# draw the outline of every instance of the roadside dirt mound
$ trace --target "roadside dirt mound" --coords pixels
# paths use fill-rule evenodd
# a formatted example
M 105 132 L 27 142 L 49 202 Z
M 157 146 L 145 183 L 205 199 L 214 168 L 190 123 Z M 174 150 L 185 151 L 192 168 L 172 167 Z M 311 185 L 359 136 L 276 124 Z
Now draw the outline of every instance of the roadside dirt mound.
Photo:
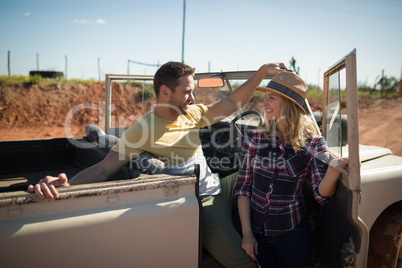
M 104 126 L 104 121 L 105 82 L 100 82 L 85 84 L 63 84 L 59 83 L 49 84 L 5 86 L 0 88 L 0 140 L 13 140 L 81 136 L 85 135 L 85 126 L 89 124 Z M 402 114 L 400 110 L 402 106 L 402 101 L 395 98 L 382 98 L 378 99 L 363 98 L 359 99 L 359 120 L 360 144 L 375 145 L 390 148 L 394 154 L 402 156 Z M 120 115 L 111 117 L 121 126 L 128 126 L 136 122 L 142 113 L 142 109 L 149 110 L 155 101 L 152 97 L 142 104 L 138 95 L 144 85 L 140 83 L 113 83 L 112 115 Z M 321 99 L 308 99 L 313 110 L 322 110 Z M 65 124 L 71 122 L 71 132 L 66 134 Z
M 80 136 L 84 135 L 86 125 L 93 124 L 104 126 L 105 85 L 104 81 L 86 84 L 63 84 L 59 83 L 49 84 L 37 84 L 29 86 L 22 84 L 11 86 L 5 86 L 0 89 L 0 140 L 38 139 L 45 138 Z M 123 121 L 128 126 L 135 122 L 133 115 L 140 115 L 142 107 L 141 98 L 137 95 L 142 89 L 142 83 L 129 83 L 121 84 L 113 83 L 112 108 L 112 119 Z M 71 123 L 71 133 L 66 133 L 64 125 Z M 144 105 L 148 107 L 155 101 L 151 97 Z M 119 117 L 115 116 L 118 113 Z

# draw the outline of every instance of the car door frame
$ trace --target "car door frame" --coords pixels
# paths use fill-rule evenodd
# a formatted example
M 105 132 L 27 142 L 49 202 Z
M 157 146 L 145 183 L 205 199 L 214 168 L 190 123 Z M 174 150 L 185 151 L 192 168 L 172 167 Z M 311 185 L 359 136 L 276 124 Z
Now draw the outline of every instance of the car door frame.
M 329 238 L 328 243 L 333 243 L 333 245 L 327 245 L 327 256 L 331 267 L 338 264 L 344 267 L 365 267 L 367 260 L 369 233 L 366 226 L 359 217 L 359 205 L 361 198 L 361 183 L 360 168 L 359 145 L 358 110 L 357 77 L 356 62 L 356 49 L 354 49 L 330 68 L 324 74 L 323 99 L 323 125 L 322 123 L 323 136 L 328 140 L 328 134 L 327 128 L 328 122 L 328 96 L 330 88 L 329 82 L 330 76 L 345 69 L 346 78 L 347 106 L 347 131 L 348 145 L 341 148 L 344 152 L 342 156 L 349 156 L 349 162 L 348 166 L 349 176 L 341 174 L 338 181 L 337 190 L 326 210 L 326 215 L 327 225 L 325 229 Z

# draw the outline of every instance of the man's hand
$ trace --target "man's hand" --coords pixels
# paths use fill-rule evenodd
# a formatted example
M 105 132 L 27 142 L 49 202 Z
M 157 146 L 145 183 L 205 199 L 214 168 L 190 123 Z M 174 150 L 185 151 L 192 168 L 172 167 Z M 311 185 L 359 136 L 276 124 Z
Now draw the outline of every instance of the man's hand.
M 217 122 L 228 116 L 241 107 L 242 107 L 251 99 L 254 94 L 255 90 L 260 84 L 266 75 L 269 74 L 274 75 L 280 72 L 288 70 L 284 63 L 269 63 L 261 66 L 256 73 L 255 73 L 244 83 L 227 97 L 211 104 L 207 105 L 209 112 L 209 120 L 208 124 L 212 125 Z
M 265 64 L 262 66 L 260 67 L 266 69 L 266 73 L 269 74 L 273 74 L 273 75 L 278 73 L 281 72 L 288 70 L 284 63 L 267 63 L 269 64 Z
M 43 200 L 46 198 L 52 201 L 53 201 L 58 198 L 59 198 L 59 194 L 57 190 L 56 191 L 56 187 L 65 186 L 71 186 L 69 185 L 67 177 L 65 173 L 61 173 L 58 177 L 47 176 L 43 179 L 40 180 L 35 186 L 31 185 L 28 186 L 28 191 L 31 192 L 35 192 L 35 193 L 39 198 Z

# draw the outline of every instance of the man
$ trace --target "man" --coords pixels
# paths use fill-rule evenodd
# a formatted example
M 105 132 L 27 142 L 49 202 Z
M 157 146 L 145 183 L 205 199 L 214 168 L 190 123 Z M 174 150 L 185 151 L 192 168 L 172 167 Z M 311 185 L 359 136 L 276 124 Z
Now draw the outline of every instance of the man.
M 194 88 L 194 68 L 179 62 L 169 62 L 160 67 L 154 77 L 154 88 L 156 96 L 156 104 L 154 109 L 143 116 L 138 123 L 133 125 L 124 132 L 119 142 L 114 146 L 103 160 L 77 174 L 69 181 L 64 173 L 56 177 L 47 176 L 34 186 L 30 185 L 28 190 L 35 193 L 42 199 L 54 200 L 59 197 L 56 187 L 77 184 L 105 181 L 132 159 L 136 159 L 142 152 L 148 152 L 163 161 L 172 174 L 194 174 L 194 164 L 200 164 L 200 193 L 204 216 L 203 227 L 203 245 L 217 260 L 227 267 L 255 267 L 255 263 L 241 248 L 241 238 L 233 226 L 231 219 L 232 192 L 236 181 L 236 174 L 221 179 L 211 172 L 202 153 L 201 143 L 198 132 L 200 128 L 218 121 L 226 117 L 248 102 L 266 74 L 275 74 L 287 69 L 283 63 L 273 63 L 264 65 L 246 82 L 226 98 L 206 106 L 202 104 L 190 105 L 194 100 L 193 92 Z

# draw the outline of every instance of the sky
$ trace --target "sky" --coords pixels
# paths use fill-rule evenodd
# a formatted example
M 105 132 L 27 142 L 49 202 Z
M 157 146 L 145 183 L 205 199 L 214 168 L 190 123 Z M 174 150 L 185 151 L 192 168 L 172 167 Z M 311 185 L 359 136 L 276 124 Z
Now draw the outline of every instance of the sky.
M 0 0 L 0 75 L 8 75 L 8 51 L 10 51 L 10 75 L 29 75 L 29 70 L 60 71 L 69 78 L 104 80 L 106 74 L 154 74 L 157 69 L 154 65 L 160 65 L 168 61 L 182 61 L 182 51 L 184 62 L 196 68 L 197 72 L 219 71 L 257 70 L 263 63 L 282 62 L 289 66 L 289 62 L 294 56 L 301 75 L 307 83 L 322 86 L 322 77 L 325 70 L 356 48 L 358 84 L 373 86 L 383 71 L 387 77 L 402 78 L 402 0 L 283 0 L 279 1 L 263 0 L 185 0 L 184 49 L 183 46 L 183 12 L 184 0 L 117 0 L 113 1 L 93 0 Z

